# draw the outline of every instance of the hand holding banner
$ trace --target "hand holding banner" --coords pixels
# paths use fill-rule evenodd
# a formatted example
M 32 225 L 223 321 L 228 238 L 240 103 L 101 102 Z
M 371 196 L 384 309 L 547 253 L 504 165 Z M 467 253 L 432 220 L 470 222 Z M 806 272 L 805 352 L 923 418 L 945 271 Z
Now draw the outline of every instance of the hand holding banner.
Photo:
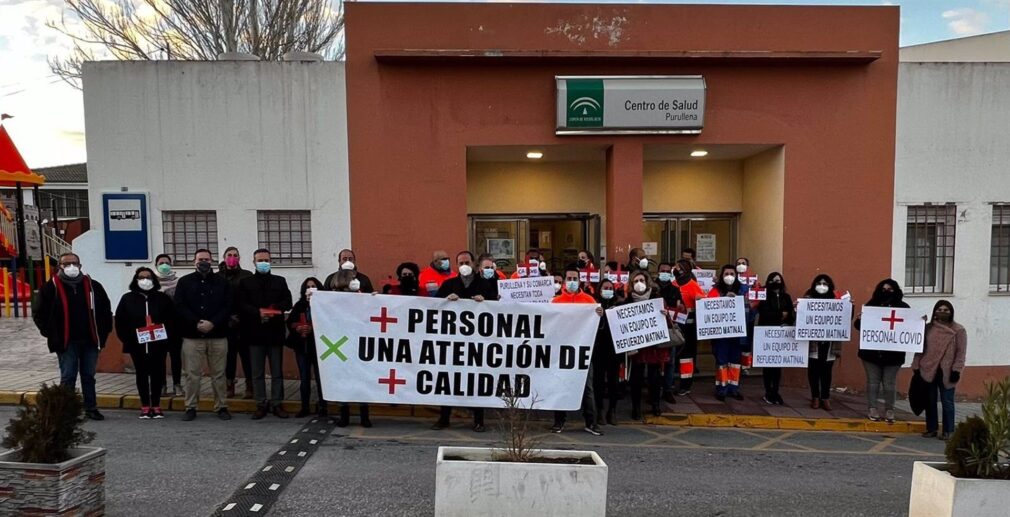
M 860 350 L 874 350 L 919 353 L 923 351 L 925 321 L 923 313 L 914 309 L 864 306 L 862 310 L 860 329 Z
M 670 341 L 669 329 L 667 325 L 667 319 L 662 313 L 664 306 L 662 299 L 653 299 L 615 307 L 607 310 L 606 314 L 611 332 L 615 353 L 622 353 L 643 348 Z

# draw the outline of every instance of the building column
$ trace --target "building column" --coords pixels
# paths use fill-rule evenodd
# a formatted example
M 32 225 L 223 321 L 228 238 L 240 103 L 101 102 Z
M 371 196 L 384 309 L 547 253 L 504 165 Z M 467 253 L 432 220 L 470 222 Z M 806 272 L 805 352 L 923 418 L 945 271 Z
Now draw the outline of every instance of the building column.
M 615 141 L 607 152 L 606 195 L 606 219 L 605 223 L 607 251 L 607 260 L 615 260 L 621 264 L 626 264 L 630 249 L 642 246 L 643 186 L 643 143 L 634 141 Z

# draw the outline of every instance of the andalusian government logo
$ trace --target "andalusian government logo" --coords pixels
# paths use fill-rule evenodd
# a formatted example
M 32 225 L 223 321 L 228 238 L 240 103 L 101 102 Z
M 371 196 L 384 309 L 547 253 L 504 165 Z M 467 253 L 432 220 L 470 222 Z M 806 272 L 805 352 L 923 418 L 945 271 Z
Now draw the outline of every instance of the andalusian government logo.
M 567 95 L 567 127 L 603 127 L 604 84 L 602 79 L 568 79 L 566 83 Z

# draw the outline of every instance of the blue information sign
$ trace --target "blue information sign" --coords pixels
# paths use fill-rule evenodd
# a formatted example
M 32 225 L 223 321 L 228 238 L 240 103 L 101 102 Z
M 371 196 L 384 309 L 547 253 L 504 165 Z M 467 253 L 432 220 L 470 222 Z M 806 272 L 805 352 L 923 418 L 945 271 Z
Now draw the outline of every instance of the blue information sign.
M 102 193 L 103 220 L 105 248 L 105 261 L 130 261 L 145 262 L 151 260 L 150 243 L 150 230 L 148 194 L 141 192 Z

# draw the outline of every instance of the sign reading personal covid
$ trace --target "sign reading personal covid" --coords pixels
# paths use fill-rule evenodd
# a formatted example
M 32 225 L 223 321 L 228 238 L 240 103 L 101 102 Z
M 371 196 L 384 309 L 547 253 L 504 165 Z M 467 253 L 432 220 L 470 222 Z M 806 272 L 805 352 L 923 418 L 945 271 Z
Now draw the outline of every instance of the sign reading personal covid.
M 923 313 L 914 309 L 863 306 L 860 324 L 860 349 L 917 353 L 922 352 L 923 348 L 925 328 L 925 319 Z
M 802 298 L 798 300 L 797 313 L 796 338 L 805 341 L 848 341 L 851 336 L 852 305 L 850 299 L 826 299 Z
M 481 407 L 501 407 L 503 395 L 514 394 L 522 406 L 546 410 L 572 410 L 579 409 L 599 321 L 595 304 L 555 304 L 482 302 L 321 291 L 311 297 L 311 309 L 324 398 L 331 401 Z
M 808 359 L 809 343 L 796 340 L 796 328 L 780 326 L 756 326 L 754 330 L 753 367 L 788 368 L 793 367 L 798 368 L 807 367 Z
M 697 336 L 699 340 L 745 337 L 746 333 L 745 307 L 747 302 L 744 296 L 707 298 L 698 300 L 696 304 L 696 314 Z

